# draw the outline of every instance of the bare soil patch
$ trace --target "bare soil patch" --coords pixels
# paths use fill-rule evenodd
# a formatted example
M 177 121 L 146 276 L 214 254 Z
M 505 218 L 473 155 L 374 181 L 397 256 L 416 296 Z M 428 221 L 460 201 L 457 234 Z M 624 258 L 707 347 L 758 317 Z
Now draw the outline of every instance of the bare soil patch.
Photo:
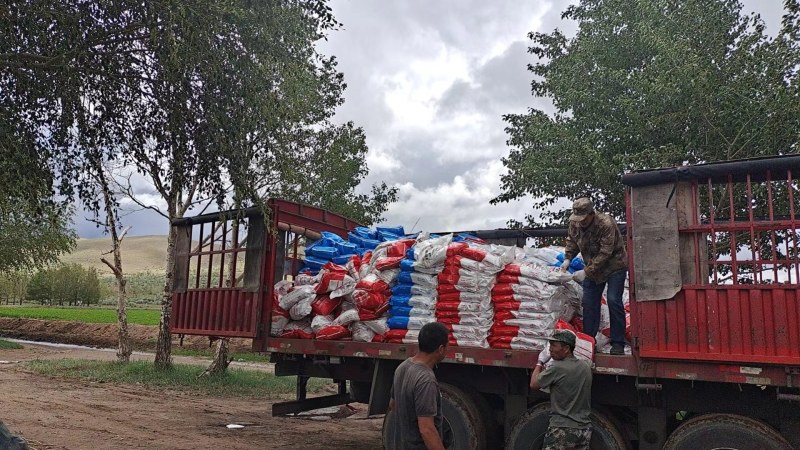
M 104 348 L 115 348 L 117 344 L 117 324 L 98 324 L 73 321 L 64 321 L 0 317 L 0 337 L 5 337 L 35 341 L 52 342 Z M 155 349 L 158 332 L 158 327 L 129 324 L 129 333 L 134 350 L 145 351 L 151 351 Z M 184 336 L 182 348 L 196 350 L 207 350 L 211 349 L 208 338 L 203 336 Z M 248 339 L 231 339 L 231 351 L 236 352 L 246 352 L 251 350 L 252 341 Z M 177 348 L 181 343 L 179 335 L 173 335 L 173 348 Z
M 309 418 L 280 418 L 271 416 L 271 402 L 261 399 L 213 398 L 191 393 L 152 389 L 136 386 L 87 382 L 42 376 L 26 370 L 23 361 L 34 359 L 63 358 L 91 358 L 103 352 L 75 349 L 56 349 L 26 344 L 22 350 L 0 350 L 0 418 L 15 433 L 27 439 L 34 450 L 111 449 L 253 449 L 258 448 L 281 449 L 381 449 L 380 436 L 382 418 L 365 419 L 365 404 L 351 404 L 323 417 Z M 242 429 L 229 429 L 225 426 L 232 423 L 244 425 Z

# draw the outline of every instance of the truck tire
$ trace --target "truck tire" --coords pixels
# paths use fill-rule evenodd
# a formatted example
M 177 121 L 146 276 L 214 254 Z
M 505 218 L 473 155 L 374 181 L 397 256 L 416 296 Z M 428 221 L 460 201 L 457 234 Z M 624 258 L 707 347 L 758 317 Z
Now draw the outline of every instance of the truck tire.
M 519 417 L 506 439 L 505 450 L 520 450 L 541 449 L 548 426 L 550 413 L 550 406 L 549 402 L 543 402 L 532 407 L 525 413 Z
M 506 439 L 506 450 L 538 449 L 542 447 L 545 435 L 548 427 L 550 414 L 550 402 L 543 402 L 534 406 L 519 418 Z M 591 416 L 592 424 L 592 435 L 590 443 L 590 450 L 615 450 L 626 449 L 630 447 L 629 443 L 624 439 L 623 434 L 614 421 L 603 412 L 592 408 Z
M 479 410 L 472 396 L 460 389 L 445 383 L 440 383 L 440 389 L 442 396 L 443 432 L 445 436 L 444 440 L 448 450 L 483 450 L 487 448 L 485 427 Z M 394 413 L 390 412 L 385 415 L 382 430 L 382 441 L 385 449 L 387 440 L 392 433 L 390 416 Z
M 467 390 L 467 392 L 472 398 L 479 412 L 486 434 L 486 449 L 496 449 L 501 448 L 503 443 L 502 436 L 502 429 L 500 423 L 496 420 L 495 412 L 487 398 L 482 394 L 476 390 Z
M 487 448 L 486 429 L 481 413 L 473 397 L 468 393 L 450 384 L 440 383 L 442 397 L 443 428 L 447 439 L 448 429 L 452 431 L 452 444 L 446 448 L 452 450 L 483 450 Z
M 669 437 L 663 448 L 667 450 L 677 450 L 723 448 L 742 450 L 784 450 L 792 448 L 786 440 L 776 431 L 761 421 L 743 416 L 728 414 L 707 414 L 690 419 L 679 426 Z

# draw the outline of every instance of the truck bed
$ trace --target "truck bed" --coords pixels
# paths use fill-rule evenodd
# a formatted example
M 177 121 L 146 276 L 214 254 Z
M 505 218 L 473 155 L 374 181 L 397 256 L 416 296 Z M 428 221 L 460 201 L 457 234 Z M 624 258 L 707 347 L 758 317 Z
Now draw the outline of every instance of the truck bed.
M 647 379 L 647 383 L 657 383 L 657 379 L 670 379 L 737 383 L 770 386 L 792 386 L 792 375 L 797 379 L 800 375 L 783 366 L 769 365 L 724 363 L 690 360 L 663 360 L 639 357 L 637 353 L 621 356 L 597 353 L 593 369 L 594 374 L 633 377 Z M 411 344 L 396 344 L 271 338 L 267 338 L 266 351 L 277 354 L 300 354 L 308 356 L 348 358 L 352 357 L 402 360 L 415 354 L 418 346 Z M 448 363 L 531 369 L 535 364 L 538 353 L 532 351 L 450 346 L 444 363 Z

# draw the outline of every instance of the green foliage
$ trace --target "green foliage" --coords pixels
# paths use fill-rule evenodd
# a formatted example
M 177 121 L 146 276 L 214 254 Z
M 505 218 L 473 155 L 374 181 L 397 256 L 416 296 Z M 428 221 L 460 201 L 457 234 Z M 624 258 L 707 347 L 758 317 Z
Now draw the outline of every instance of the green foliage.
M 40 198 L 41 204 L 24 203 L 24 199 L 11 197 L 0 199 L 0 273 L 5 273 L 23 270 L 32 270 L 56 263 L 61 255 L 69 252 L 74 248 L 76 235 L 69 227 L 69 209 L 62 206 L 49 203 L 50 197 Z
M 0 349 L 4 350 L 13 349 L 21 349 L 24 347 L 23 346 L 15 342 L 8 341 L 6 340 L 0 339 Z
M 0 139 L 5 147 L 26 150 L 6 152 L 12 162 L 18 155 L 29 155 L 30 166 L 40 168 L 44 187 L 54 185 L 67 201 L 79 196 L 88 207 L 99 214 L 97 171 L 101 162 L 118 161 L 150 177 L 156 192 L 168 202 L 168 217 L 178 217 L 197 198 L 216 199 L 221 207 L 231 190 L 238 205 L 261 204 L 264 195 L 291 191 L 293 172 L 306 151 L 303 145 L 314 145 L 316 154 L 352 150 L 355 163 L 363 167 L 363 132 L 350 125 L 334 127 L 329 120 L 343 100 L 344 81 L 334 58 L 318 54 L 314 43 L 338 26 L 325 0 L 259 2 L 206 0 L 191 3 L 169 0 L 142 3 L 132 0 L 110 3 L 97 0 L 67 0 L 53 3 L 40 0 L 13 0 L 0 18 L 0 91 L 12 94 L 0 98 L 0 121 L 7 129 Z M 366 221 L 384 210 L 390 188 L 374 186 L 380 196 L 360 196 L 344 190 L 350 200 L 369 203 L 358 212 Z M 349 168 L 335 173 L 345 185 L 360 177 L 362 170 Z M 269 176 L 276 172 L 281 175 L 274 187 Z M 341 160 L 327 160 L 325 167 L 337 165 Z
M 533 73 L 532 94 L 552 101 L 557 110 L 552 116 L 533 108 L 526 114 L 505 115 L 511 153 L 503 162 L 510 171 L 502 180 L 503 193 L 492 202 L 507 201 L 531 194 L 539 208 L 546 208 L 562 197 L 593 196 L 600 209 L 621 218 L 624 214 L 624 193 L 619 176 L 627 170 L 797 152 L 800 133 L 800 79 L 797 71 L 800 37 L 795 1 L 787 1 L 788 15 L 777 38 L 766 36 L 761 18 L 741 16 L 741 5 L 735 0 L 584 0 L 567 8 L 562 16 L 579 22 L 578 34 L 571 39 L 558 30 L 551 33 L 529 33 L 533 43 L 529 51 L 539 59 L 529 67 Z M 554 223 L 566 220 L 562 211 L 544 215 L 545 222 Z
M 141 272 L 143 273 L 130 273 L 125 275 L 126 279 L 126 287 L 129 304 L 150 305 L 158 304 L 163 296 L 164 282 L 164 273 Z M 101 299 L 116 305 L 116 297 L 117 293 L 116 281 L 113 276 L 100 277 L 101 289 Z
M 32 301 L 50 305 L 56 304 L 60 306 L 66 305 L 85 305 L 96 304 L 100 301 L 101 289 L 96 268 L 86 269 L 77 264 L 62 264 L 56 267 L 42 270 L 33 275 L 28 285 L 27 292 L 27 298 Z
M 53 307 L 0 307 L 0 317 L 28 318 L 35 319 L 76 321 L 88 323 L 117 323 L 116 310 L 112 309 L 96 308 L 73 308 L 65 307 L 61 308 Z M 129 324 L 148 325 L 158 325 L 160 317 L 160 312 L 155 309 L 128 309 L 127 314 Z
M 355 192 L 362 179 L 368 175 L 366 156 L 368 149 L 362 128 L 356 128 L 352 122 L 339 126 L 331 126 L 312 132 L 299 133 L 295 138 L 296 151 L 282 156 L 290 158 L 278 164 L 278 169 L 267 167 L 261 162 L 259 170 L 270 175 L 266 177 L 272 184 L 266 186 L 266 195 L 309 204 L 338 213 L 368 226 L 380 221 L 389 204 L 397 201 L 397 188 L 388 186 L 384 183 L 372 185 L 369 195 Z
M 27 291 L 31 276 L 28 272 L 20 271 L 14 271 L 16 272 L 0 273 L 0 301 L 7 304 L 22 303 L 27 297 Z
M 233 369 L 211 377 L 199 377 L 205 368 L 176 364 L 167 370 L 156 370 L 151 363 L 141 362 L 121 363 L 80 360 L 36 360 L 28 362 L 26 366 L 35 372 L 49 376 L 74 378 L 94 382 L 127 384 L 159 389 L 181 390 L 211 396 L 227 396 L 271 399 L 296 392 L 296 377 L 278 377 L 270 373 Z M 309 392 L 317 392 L 328 383 L 319 379 L 311 379 L 308 385 Z

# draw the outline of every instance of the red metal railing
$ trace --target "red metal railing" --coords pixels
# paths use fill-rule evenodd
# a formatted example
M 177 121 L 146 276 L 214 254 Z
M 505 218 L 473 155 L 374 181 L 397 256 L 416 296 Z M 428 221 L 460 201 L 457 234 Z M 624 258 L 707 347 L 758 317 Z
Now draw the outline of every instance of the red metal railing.
M 680 239 L 693 245 L 695 283 L 682 285 L 681 291 L 672 299 L 661 301 L 634 302 L 631 313 L 638 318 L 634 333 L 638 338 L 640 356 L 649 357 L 751 363 L 800 364 L 800 285 L 800 260 L 797 249 L 798 223 L 795 214 L 795 185 L 792 169 L 709 178 L 689 179 L 691 212 L 688 222 L 679 228 Z M 635 290 L 636 275 L 632 269 L 630 281 Z M 628 218 L 632 217 L 628 201 Z
M 188 228 L 189 250 L 183 257 L 189 260 L 184 263 L 186 270 L 185 284 L 173 293 L 173 309 L 171 319 L 171 329 L 174 333 L 232 337 L 254 337 L 257 331 L 257 308 L 260 297 L 259 290 L 245 290 L 242 285 L 247 233 L 251 230 L 250 224 L 251 210 L 247 216 L 243 210 L 241 214 L 225 213 L 198 217 L 172 226 Z

